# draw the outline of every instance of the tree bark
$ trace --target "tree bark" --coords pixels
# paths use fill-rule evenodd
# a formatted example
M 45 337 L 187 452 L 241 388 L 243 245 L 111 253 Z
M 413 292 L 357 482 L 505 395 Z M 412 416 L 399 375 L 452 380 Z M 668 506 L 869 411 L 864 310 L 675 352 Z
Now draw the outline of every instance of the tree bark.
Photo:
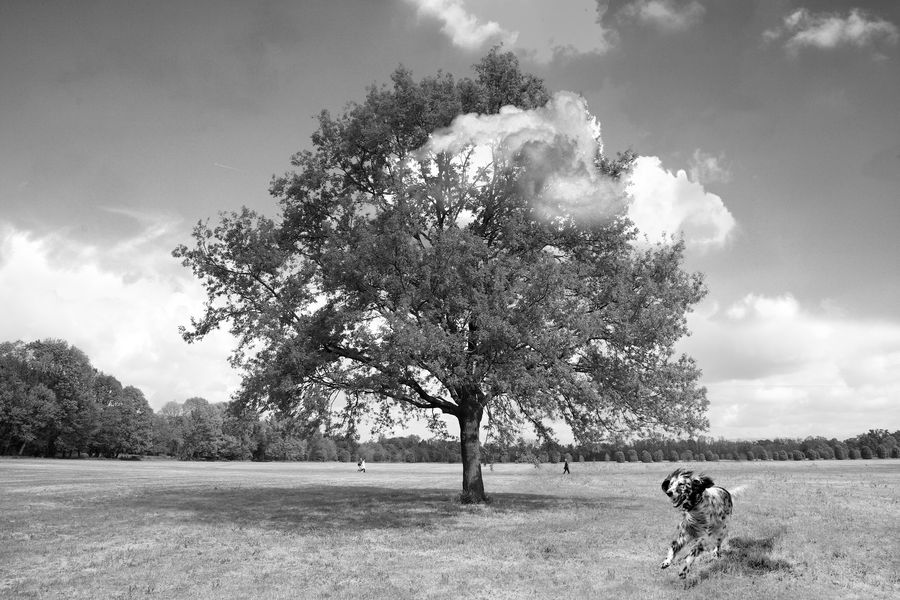
M 481 452 L 479 436 L 480 430 L 480 424 L 483 414 L 483 408 L 476 403 L 464 405 L 457 415 L 460 427 L 461 454 L 463 467 L 463 488 L 462 501 L 469 503 L 481 503 L 486 501 L 481 469 Z

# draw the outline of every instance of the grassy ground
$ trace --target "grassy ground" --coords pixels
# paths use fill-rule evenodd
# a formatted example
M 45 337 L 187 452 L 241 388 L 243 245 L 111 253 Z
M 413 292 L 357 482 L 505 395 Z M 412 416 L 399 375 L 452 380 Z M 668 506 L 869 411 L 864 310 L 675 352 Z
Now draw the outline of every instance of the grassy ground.
M 462 506 L 454 502 L 462 479 L 459 465 L 369 464 L 368 473 L 357 473 L 355 464 L 287 464 L 82 461 L 0 459 L 0 598 L 374 598 L 554 598 L 769 598 L 900 598 L 900 460 L 782 463 L 709 463 L 701 466 L 722 486 L 748 486 L 737 499 L 726 553 L 718 562 L 707 556 L 697 562 L 687 584 L 658 567 L 679 517 L 658 486 L 673 464 L 572 463 L 572 475 L 563 477 L 560 466 L 499 465 L 484 474 L 493 503 L 487 506 Z

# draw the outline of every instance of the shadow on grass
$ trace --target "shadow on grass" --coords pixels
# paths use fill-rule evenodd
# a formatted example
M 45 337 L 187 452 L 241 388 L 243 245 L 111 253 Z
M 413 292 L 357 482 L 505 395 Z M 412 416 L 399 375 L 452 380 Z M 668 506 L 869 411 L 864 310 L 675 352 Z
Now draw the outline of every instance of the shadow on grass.
M 743 537 L 729 538 L 720 558 L 702 567 L 697 576 L 698 582 L 717 574 L 751 576 L 777 572 L 790 573 L 793 569 L 793 565 L 785 560 L 770 556 L 781 533 L 777 533 L 764 537 L 759 538 Z
M 287 530 L 320 529 L 379 529 L 435 526 L 449 517 L 476 511 L 499 515 L 558 509 L 563 510 L 573 508 L 572 499 L 546 495 L 511 493 L 493 494 L 491 504 L 475 506 L 459 503 L 459 495 L 445 489 L 394 489 L 371 486 L 339 486 L 317 485 L 289 488 L 268 487 L 262 488 L 180 489 L 163 490 L 131 499 L 128 505 L 153 513 L 174 514 L 193 521 L 253 527 L 271 527 Z M 618 498 L 580 499 L 576 505 L 594 508 L 639 509 L 638 505 L 629 506 Z

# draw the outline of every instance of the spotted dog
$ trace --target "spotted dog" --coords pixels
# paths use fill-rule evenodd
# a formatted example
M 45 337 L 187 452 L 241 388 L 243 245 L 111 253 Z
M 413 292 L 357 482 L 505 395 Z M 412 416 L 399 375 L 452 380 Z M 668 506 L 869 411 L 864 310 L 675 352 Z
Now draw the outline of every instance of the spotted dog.
M 662 489 L 671 500 L 675 508 L 683 510 L 683 517 L 669 549 L 667 558 L 660 565 L 663 570 L 686 554 L 685 563 L 678 576 L 685 579 L 694 559 L 707 549 L 711 547 L 715 557 L 719 556 L 722 543 L 726 535 L 726 519 L 732 512 L 733 505 L 732 496 L 726 489 L 715 485 L 711 478 L 702 474 L 695 475 L 692 471 L 679 468 L 672 472 L 662 483 Z

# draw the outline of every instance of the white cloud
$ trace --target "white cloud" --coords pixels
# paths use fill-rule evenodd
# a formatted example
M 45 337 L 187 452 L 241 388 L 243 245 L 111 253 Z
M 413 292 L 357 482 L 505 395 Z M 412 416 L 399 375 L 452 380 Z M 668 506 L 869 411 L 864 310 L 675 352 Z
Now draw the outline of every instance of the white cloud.
M 40 237 L 0 224 L 0 302 L 5 310 L 0 325 L 0 341 L 60 338 L 86 352 L 95 367 L 144 392 L 152 406 L 157 409 L 170 400 L 182 401 L 190 396 L 202 396 L 211 401 L 226 401 L 240 382 L 225 360 L 234 344 L 227 332 L 216 332 L 202 342 L 188 346 L 176 330 L 201 310 L 204 296 L 200 287 L 169 253 L 175 244 L 171 228 L 163 223 L 149 224 L 140 235 L 107 248 L 76 243 L 58 235 Z
M 482 22 L 470 12 L 466 10 L 463 0 L 406 0 L 416 6 L 419 15 L 437 19 L 443 24 L 442 30 L 451 40 L 454 45 L 469 50 L 476 50 L 487 44 L 500 42 L 512 45 L 516 41 L 517 33 L 506 30 L 494 21 Z
M 596 219 L 619 213 L 627 204 L 627 214 L 650 243 L 662 241 L 669 235 L 683 235 L 687 243 L 700 249 L 723 245 L 735 226 L 735 220 L 719 196 L 706 191 L 700 183 L 689 180 L 683 169 L 674 174 L 664 169 L 657 157 L 638 157 L 631 173 L 624 182 L 617 182 L 599 173 L 593 160 L 603 149 L 600 124 L 590 112 L 583 97 L 565 90 L 555 94 L 546 106 L 531 111 L 506 106 L 496 115 L 469 114 L 458 116 L 448 128 L 435 132 L 420 152 L 424 156 L 431 152 L 470 152 L 483 158 L 473 164 L 470 157 L 470 169 L 483 173 L 484 181 L 489 182 L 493 160 L 505 160 L 523 151 L 531 157 L 525 189 L 534 194 L 532 200 L 548 219 L 559 216 L 580 219 Z M 709 163 L 724 173 L 716 160 L 710 159 Z
M 662 31 L 669 32 L 684 31 L 697 24 L 701 21 L 706 9 L 696 0 L 691 0 L 687 2 L 679 2 L 675 0 L 635 0 L 619 10 L 618 17 L 633 20 L 643 24 L 652 26 Z
M 663 168 L 660 159 L 654 156 L 642 156 L 636 160 L 626 188 L 632 199 L 628 214 L 640 231 L 653 243 L 668 235 L 683 234 L 686 242 L 693 246 L 702 248 L 723 245 L 736 226 L 735 220 L 718 195 L 706 191 L 701 184 L 690 180 L 683 169 L 673 173 Z
M 594 220 L 614 213 L 622 207 L 622 185 L 599 173 L 594 162 L 597 152 L 602 151 L 599 123 L 589 111 L 584 98 L 571 92 L 562 91 L 555 94 L 545 106 L 532 110 L 522 110 L 511 106 L 503 107 L 498 114 L 482 115 L 474 113 L 458 116 L 449 127 L 435 132 L 421 153 L 449 152 L 454 154 L 472 150 L 483 159 L 470 168 L 483 171 L 488 182 L 493 165 L 485 160 L 507 161 L 520 154 L 528 156 L 529 168 L 523 182 L 523 190 L 532 195 L 532 200 L 548 219 L 559 216 Z
M 813 13 L 805 8 L 800 8 L 784 18 L 780 26 L 767 30 L 763 33 L 764 39 L 769 42 L 784 39 L 784 46 L 790 53 L 795 54 L 805 47 L 827 50 L 845 46 L 851 46 L 860 48 L 881 43 L 896 44 L 900 38 L 897 26 L 890 22 L 876 17 L 871 17 L 859 9 L 851 9 L 846 17 L 831 13 Z
M 862 320 L 834 310 L 808 310 L 790 294 L 775 296 L 749 294 L 727 308 L 694 313 L 689 322 L 693 335 L 682 342 L 683 348 L 695 358 L 703 371 L 710 401 L 711 434 L 730 438 L 795 437 L 818 435 L 842 438 L 877 427 L 900 428 L 900 323 Z
M 731 180 L 731 173 L 724 155 L 717 156 L 703 152 L 699 149 L 695 149 L 690 161 L 689 168 L 690 179 L 695 182 L 705 185 L 719 182 L 726 183 Z

